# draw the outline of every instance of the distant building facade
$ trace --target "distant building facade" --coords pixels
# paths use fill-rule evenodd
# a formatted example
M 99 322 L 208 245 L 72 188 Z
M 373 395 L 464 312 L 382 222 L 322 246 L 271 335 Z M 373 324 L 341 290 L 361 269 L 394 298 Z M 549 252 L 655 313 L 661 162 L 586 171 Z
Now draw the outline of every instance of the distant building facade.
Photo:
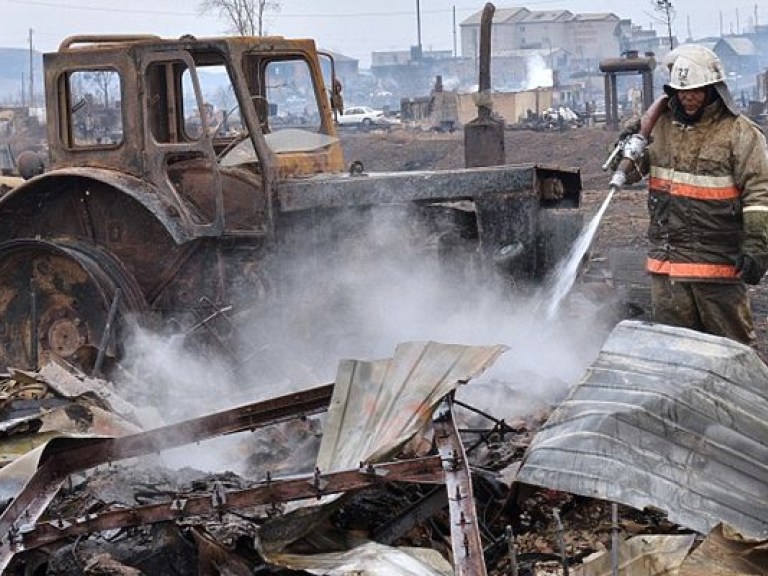
M 585 61 L 618 56 L 622 51 L 622 30 L 620 25 L 623 21 L 613 13 L 573 13 L 567 10 L 545 11 L 535 11 L 522 7 L 495 10 L 491 36 L 491 52 L 494 57 L 506 55 L 510 52 L 525 49 L 540 49 L 553 50 L 562 49 L 572 54 L 574 59 Z M 478 11 L 461 23 L 461 48 L 463 57 L 474 58 L 478 54 L 480 27 L 482 11 Z

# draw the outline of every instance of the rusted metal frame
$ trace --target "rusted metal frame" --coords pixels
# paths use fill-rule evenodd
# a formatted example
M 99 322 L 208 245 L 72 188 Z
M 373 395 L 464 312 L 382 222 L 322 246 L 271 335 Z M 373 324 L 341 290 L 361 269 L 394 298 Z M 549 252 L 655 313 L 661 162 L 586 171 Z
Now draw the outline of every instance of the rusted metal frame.
M 36 280 L 32 278 L 29 285 L 30 293 L 30 343 L 30 360 L 32 369 L 38 369 L 39 360 L 38 362 L 39 350 L 38 343 L 39 337 L 38 314 L 38 296 Z
M 474 497 L 470 469 L 458 431 L 452 415 L 451 398 L 446 397 L 435 412 L 433 419 L 435 434 L 435 442 L 442 460 L 449 506 L 453 560 L 454 568 L 457 576 L 486 576 L 487 574 Z
M 146 292 L 146 299 L 149 305 L 153 305 L 155 301 L 169 284 L 173 281 L 181 269 L 199 249 L 201 242 L 188 242 L 181 245 L 173 259 L 167 267 L 160 273 L 158 281 Z
M 94 242 L 96 238 L 96 235 L 94 229 L 93 217 L 89 208 L 89 202 L 88 198 L 91 192 L 90 188 L 85 189 L 80 191 L 79 198 L 78 207 L 81 223 L 85 231 L 85 236 L 89 241 Z
M 98 376 L 101 372 L 105 355 L 112 335 L 112 327 L 116 316 L 121 294 L 121 288 L 117 286 L 112 300 L 108 314 L 107 320 L 103 329 L 97 356 L 92 372 L 92 376 Z
M 66 38 L 59 44 L 59 51 L 63 51 L 70 50 L 74 44 L 95 44 L 118 43 L 146 42 L 146 41 L 158 43 L 162 41 L 161 37 L 156 35 L 140 34 L 131 34 L 119 35 L 115 34 L 109 35 L 92 35 L 83 34 L 79 35 L 73 35 Z
M 473 452 L 479 447 L 484 444 L 488 443 L 490 436 L 498 431 L 502 435 L 502 440 L 505 433 L 504 427 L 497 423 L 492 428 L 488 430 L 478 431 L 472 431 L 480 435 L 479 437 L 473 444 L 466 448 L 467 455 Z M 464 430 L 460 431 L 464 433 Z
M 325 411 L 330 402 L 334 386 L 330 384 L 312 389 L 233 409 L 121 438 L 92 439 L 90 443 L 76 442 L 70 445 L 54 446 L 42 456 L 39 468 L 0 516 L 0 572 L 11 560 L 15 551 L 8 546 L 20 524 L 27 524 L 36 522 L 52 499 L 64 478 L 71 473 L 109 462 L 142 455 L 214 437 L 257 428 L 296 417 Z
M 503 427 L 507 431 L 512 432 L 516 432 L 516 430 L 507 424 L 504 419 L 499 419 L 477 408 L 465 403 L 458 400 L 453 400 L 454 404 L 466 409 L 483 417 L 493 422 L 499 426 Z
M 422 522 L 430 518 L 445 508 L 449 504 L 444 487 L 438 487 L 410 506 L 395 518 L 375 529 L 372 535 L 372 539 L 383 544 L 390 544 Z
M 97 440 L 87 451 L 76 445 L 54 455 L 59 464 L 68 469 L 65 473 L 96 466 L 100 464 L 142 455 L 208 439 L 214 437 L 250 430 L 306 415 L 325 411 L 329 405 L 333 390 L 333 384 L 319 387 L 232 409 L 125 437 Z
M 326 474 L 312 474 L 284 480 L 270 479 L 253 488 L 228 492 L 219 488 L 210 494 L 187 497 L 178 497 L 170 501 L 134 508 L 117 510 L 67 519 L 60 519 L 39 523 L 28 531 L 17 534 L 17 544 L 26 549 L 33 549 L 65 538 L 113 529 L 125 528 L 194 516 L 200 516 L 259 505 L 312 498 L 369 487 L 386 482 L 442 483 L 444 478 L 441 456 L 427 457 L 383 464 L 369 465 L 356 469 Z
M 215 339 L 222 349 L 229 353 L 230 357 L 235 358 L 235 356 L 225 344 L 225 339 L 209 324 L 214 320 L 221 317 L 229 326 L 232 331 L 236 332 L 237 330 L 231 320 L 226 314 L 234 309 L 232 305 L 219 307 L 205 295 L 198 299 L 200 303 L 207 304 L 211 310 L 208 314 L 201 318 L 201 312 L 196 309 L 193 310 L 194 314 L 198 317 L 198 321 L 184 332 L 187 336 L 195 333 L 201 328 L 205 328 L 208 333 Z M 223 270 L 220 269 L 219 278 L 224 278 Z
M 267 239 L 275 239 L 278 204 L 278 197 L 279 161 L 277 156 L 267 144 L 261 129 L 261 124 L 252 101 L 250 88 L 240 65 L 245 59 L 248 52 L 255 48 L 249 40 L 231 42 L 231 39 L 224 42 L 225 50 L 228 55 L 227 66 L 228 70 L 236 71 L 232 78 L 240 110 L 241 116 L 244 120 L 259 163 L 261 167 L 262 181 L 266 198 L 267 232 Z M 289 42 L 285 49 L 297 49 L 296 43 Z M 302 53 L 308 53 L 315 48 L 300 48 Z M 282 48 L 272 43 L 272 47 L 277 50 L 273 53 L 278 53 Z
M 14 519 L 11 523 L 3 521 L 3 528 L 0 532 L 0 573 L 4 573 L 16 553 L 24 550 L 24 546 L 20 539 L 20 535 L 27 526 L 32 525 L 39 519 L 55 497 L 64 481 L 64 477 L 52 477 L 50 471 L 44 467 L 38 469 L 15 500 L 11 502 L 3 512 L 2 519 L 8 517 Z
M 513 433 L 517 431 L 510 426 L 502 419 L 498 419 L 487 413 L 470 405 L 454 399 L 453 403 L 479 415 L 493 422 L 494 426 L 489 430 L 461 430 L 460 432 L 478 433 L 480 437 L 477 441 L 466 449 L 466 453 L 470 453 L 487 441 L 489 436 L 495 432 L 499 432 L 503 440 L 505 434 L 509 432 Z
M 364 178 L 337 177 L 311 178 L 279 182 L 279 201 L 281 211 L 292 211 L 322 208 L 377 205 L 389 203 L 431 202 L 477 198 L 482 195 L 518 192 L 529 192 L 533 194 L 536 186 L 538 166 L 531 165 L 500 166 L 466 169 L 444 170 L 436 172 L 372 173 Z

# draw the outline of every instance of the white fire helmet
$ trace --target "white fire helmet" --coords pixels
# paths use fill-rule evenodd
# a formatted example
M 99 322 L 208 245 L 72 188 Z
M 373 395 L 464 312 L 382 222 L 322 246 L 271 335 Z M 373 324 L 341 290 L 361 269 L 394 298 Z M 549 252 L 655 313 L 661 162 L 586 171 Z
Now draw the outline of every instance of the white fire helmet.
M 703 46 L 694 44 L 684 44 L 674 49 L 664 57 L 663 62 L 670 71 L 670 82 L 664 86 L 665 93 L 671 97 L 677 90 L 689 90 L 712 85 L 728 110 L 734 115 L 738 115 L 739 113 L 725 81 L 725 70 L 718 56 L 711 50 Z
M 700 45 L 688 44 L 679 46 L 668 54 L 665 61 L 670 68 L 670 81 L 667 86 L 675 90 L 689 90 L 719 83 L 725 81 L 725 73 L 723 65 L 717 55 L 712 50 Z

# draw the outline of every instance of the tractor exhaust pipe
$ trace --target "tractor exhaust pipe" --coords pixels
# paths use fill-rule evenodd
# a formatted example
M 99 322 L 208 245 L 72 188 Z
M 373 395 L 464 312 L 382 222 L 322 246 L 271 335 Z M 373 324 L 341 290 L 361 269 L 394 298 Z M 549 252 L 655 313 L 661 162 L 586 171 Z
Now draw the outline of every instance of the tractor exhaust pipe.
M 469 168 L 474 167 L 501 165 L 506 163 L 504 144 L 504 122 L 491 116 L 493 102 L 491 90 L 490 68 L 491 62 L 491 33 L 493 16 L 495 12 L 495 6 L 491 3 L 486 3 L 482 15 L 480 31 L 479 64 L 479 85 L 477 97 L 478 117 L 466 124 L 464 128 L 465 166 Z

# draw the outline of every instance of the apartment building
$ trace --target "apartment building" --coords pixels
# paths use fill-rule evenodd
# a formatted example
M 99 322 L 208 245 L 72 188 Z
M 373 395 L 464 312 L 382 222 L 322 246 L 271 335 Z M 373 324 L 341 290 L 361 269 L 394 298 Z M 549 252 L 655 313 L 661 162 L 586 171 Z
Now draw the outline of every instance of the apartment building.
M 522 49 L 536 49 L 554 51 L 561 49 L 570 53 L 575 60 L 587 61 L 619 56 L 626 47 L 625 29 L 627 21 L 612 13 L 573 13 L 567 10 L 537 11 L 519 7 L 497 9 L 494 14 L 491 37 L 491 52 L 494 57 L 503 57 Z M 460 24 L 462 56 L 472 58 L 478 53 L 480 26 L 482 11 L 478 11 Z

